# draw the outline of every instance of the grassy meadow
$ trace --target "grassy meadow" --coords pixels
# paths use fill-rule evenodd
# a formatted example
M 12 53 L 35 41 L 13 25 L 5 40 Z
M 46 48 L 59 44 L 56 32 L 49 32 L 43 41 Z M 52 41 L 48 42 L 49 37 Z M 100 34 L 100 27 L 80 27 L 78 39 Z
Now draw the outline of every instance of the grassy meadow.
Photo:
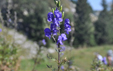
M 72 62 L 73 60 L 73 66 L 76 66 L 79 70 L 80 71 L 90 71 L 91 64 L 95 56 L 94 57 L 94 52 L 96 52 L 100 53 L 103 57 L 107 55 L 106 54 L 107 50 L 112 49 L 113 51 L 113 45 L 107 45 L 103 46 L 98 46 L 90 48 L 84 48 L 78 49 L 74 49 L 67 51 L 66 50 L 64 54 L 66 54 L 61 58 L 65 58 L 66 55 L 67 59 L 71 58 L 72 57 L 73 57 Z M 44 62 L 43 60 L 40 64 L 41 65 L 37 65 L 37 71 L 52 71 L 46 67 L 46 64 L 51 65 L 53 65 L 54 68 L 56 65 L 56 63 L 52 61 L 50 61 L 50 60 L 46 58 Z M 31 71 L 33 66 L 33 61 L 31 60 L 22 60 L 21 63 L 19 71 Z M 51 56 L 57 58 L 54 56 L 57 56 L 57 53 L 53 53 L 55 54 L 51 54 Z

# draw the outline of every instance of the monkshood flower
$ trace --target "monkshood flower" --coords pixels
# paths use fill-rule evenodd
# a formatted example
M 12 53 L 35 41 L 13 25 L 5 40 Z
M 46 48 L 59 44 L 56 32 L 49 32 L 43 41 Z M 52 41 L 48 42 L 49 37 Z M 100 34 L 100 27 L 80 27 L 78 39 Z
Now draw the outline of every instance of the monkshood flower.
M 54 20 L 54 14 L 51 12 L 49 12 L 47 16 L 48 17 L 47 21 L 50 22 Z
M 42 41 L 43 45 L 46 45 L 46 42 L 44 38 Z
M 64 33 L 62 34 L 61 35 L 63 41 L 67 40 L 67 38 L 65 34 Z
M 61 34 L 58 38 L 57 44 L 59 44 L 63 45 L 63 41 L 67 40 L 67 38 L 65 34 Z
M 59 44 L 63 45 L 62 38 L 60 35 L 58 38 L 57 44 Z
M 55 26 L 57 25 L 52 23 L 50 27 L 51 30 L 53 35 L 57 35 L 58 30 L 56 29 L 57 27 Z
M 55 41 L 58 47 L 58 63 L 57 61 L 58 65 L 58 71 L 60 71 L 60 67 L 62 70 L 63 71 L 64 71 L 64 67 L 60 65 L 62 65 L 62 60 L 60 60 L 61 55 L 63 55 L 63 51 L 65 51 L 65 47 L 61 47 L 62 44 L 63 46 L 63 41 L 67 40 L 66 34 L 62 33 L 60 33 L 60 28 L 61 30 L 60 23 L 63 22 L 64 12 L 62 10 L 62 6 L 60 4 L 60 0 L 54 0 L 57 7 L 58 8 L 52 8 L 52 12 L 49 12 L 47 16 L 47 21 L 52 23 L 50 25 L 50 28 L 51 29 L 47 28 L 43 31 L 45 32 L 45 36 L 51 38 L 52 37 Z M 64 33 L 65 31 L 68 35 L 71 30 L 71 28 L 69 19 L 65 19 L 64 28 L 65 26 Z M 48 68 L 52 68 L 50 65 L 50 67 L 47 65 Z M 66 61 L 64 63 L 67 61 L 65 57 L 64 61 Z
M 60 22 L 64 21 L 63 20 L 62 18 L 62 14 L 56 7 L 56 10 L 54 12 L 56 19 Z
M 3 29 L 0 29 L 0 33 L 2 30 Z
M 59 27 L 59 23 L 60 24 L 56 18 L 55 17 L 53 23 L 56 24 L 57 27 Z
M 65 19 L 65 23 L 70 24 L 70 20 L 69 19 Z
M 107 61 L 105 56 L 102 61 L 105 65 L 107 65 Z
M 61 48 L 60 51 L 61 52 L 65 51 L 65 47 L 59 47 Z
M 71 28 L 69 19 L 65 19 L 65 23 L 64 24 L 66 33 L 69 34 L 70 31 L 71 33 Z
M 47 28 L 43 31 L 45 32 L 45 36 L 50 38 L 51 36 L 51 30 L 48 28 Z
M 62 64 L 61 69 L 63 71 L 64 71 L 64 66 Z

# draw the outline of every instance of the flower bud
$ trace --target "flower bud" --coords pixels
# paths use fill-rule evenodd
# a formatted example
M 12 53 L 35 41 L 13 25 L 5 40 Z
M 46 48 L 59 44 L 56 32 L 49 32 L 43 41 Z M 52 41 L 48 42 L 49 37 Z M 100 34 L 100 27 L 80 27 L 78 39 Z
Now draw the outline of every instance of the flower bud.
M 58 1 L 55 1 L 56 6 L 58 3 Z
M 53 14 L 55 10 L 54 9 L 53 7 L 52 10 Z
M 62 12 L 62 18 L 64 18 L 64 12 Z
M 64 60 L 67 61 L 67 58 L 65 56 Z
M 56 0 L 54 0 L 55 5 L 56 4 Z
M 57 5 L 59 8 L 61 4 L 59 0 Z
M 62 4 L 60 7 L 60 11 L 62 11 Z

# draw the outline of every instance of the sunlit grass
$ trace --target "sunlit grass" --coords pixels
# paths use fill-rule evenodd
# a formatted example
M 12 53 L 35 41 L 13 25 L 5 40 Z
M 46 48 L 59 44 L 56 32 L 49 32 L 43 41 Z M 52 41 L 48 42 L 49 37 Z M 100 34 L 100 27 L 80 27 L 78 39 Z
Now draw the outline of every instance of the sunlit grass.
M 112 49 L 113 50 L 112 46 L 113 48 L 113 45 L 107 45 L 103 46 L 98 46 L 91 48 L 76 49 L 73 49 L 69 51 L 65 51 L 65 55 L 61 58 L 63 58 L 67 57 L 68 60 L 70 57 L 74 57 L 73 60 L 73 66 L 75 66 L 81 69 L 79 70 L 81 71 L 89 71 L 91 66 L 92 61 L 94 57 L 94 52 L 96 52 L 100 53 L 103 57 L 107 55 L 106 54 L 107 50 Z M 32 60 L 22 60 L 21 64 L 20 71 L 31 71 L 33 64 Z M 48 61 L 44 62 L 40 62 L 42 63 L 39 65 L 37 65 L 37 70 L 40 71 L 52 71 L 46 67 L 46 64 L 50 65 L 54 65 L 52 66 L 54 67 L 58 65 L 54 62 L 52 61 Z M 57 53 L 55 53 L 50 56 L 52 56 L 56 58 L 57 57 Z M 47 60 L 49 60 L 48 58 Z

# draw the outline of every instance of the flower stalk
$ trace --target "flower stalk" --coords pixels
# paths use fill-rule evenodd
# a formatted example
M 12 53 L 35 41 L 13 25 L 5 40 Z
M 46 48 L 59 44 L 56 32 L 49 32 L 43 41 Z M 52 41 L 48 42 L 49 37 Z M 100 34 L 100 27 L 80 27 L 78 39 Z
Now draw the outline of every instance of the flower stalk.
M 58 44 L 58 71 L 60 71 L 60 44 Z
M 55 1 L 55 5 L 56 3 L 57 8 L 52 8 L 52 12 L 49 12 L 47 15 L 47 21 L 50 22 L 50 28 L 47 28 L 43 31 L 45 32 L 45 36 L 49 38 L 50 40 L 51 36 L 57 45 L 58 55 L 58 61 L 57 59 L 58 63 L 58 68 L 57 66 L 58 69 L 56 70 L 60 71 L 61 66 L 62 64 L 62 60 L 60 59 L 61 55 L 61 52 L 65 51 L 65 47 L 61 47 L 61 45 L 64 45 L 63 42 L 64 41 L 68 40 L 67 39 L 66 34 L 70 34 L 68 33 L 71 32 L 70 20 L 69 19 L 65 19 L 64 24 L 64 29 L 65 27 L 64 32 L 65 33 L 61 33 L 60 30 L 61 29 L 63 28 L 61 27 L 60 26 L 63 21 L 64 16 L 64 12 L 62 12 L 62 6 L 59 4 L 61 4 L 60 1 L 56 0 Z M 59 38 L 54 37 L 56 36 Z M 49 68 L 51 68 L 50 66 Z

